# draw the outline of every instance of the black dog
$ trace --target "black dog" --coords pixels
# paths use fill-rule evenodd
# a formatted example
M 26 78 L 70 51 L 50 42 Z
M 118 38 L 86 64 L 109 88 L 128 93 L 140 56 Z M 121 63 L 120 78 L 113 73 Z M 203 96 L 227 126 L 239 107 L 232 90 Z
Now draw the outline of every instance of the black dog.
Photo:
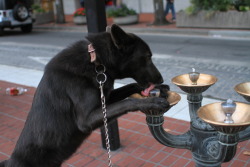
M 50 61 L 47 65 L 43 76 L 35 94 L 32 106 L 23 130 L 20 136 L 13 153 L 10 159 L 1 163 L 0 167 L 58 167 L 75 152 L 80 145 L 91 133 L 95 129 L 103 125 L 103 115 L 101 107 L 99 84 L 96 79 L 97 74 L 95 68 L 101 65 L 105 66 L 107 79 L 104 84 L 103 89 L 107 104 L 107 116 L 108 120 L 118 117 L 130 111 L 163 110 L 169 105 L 165 99 L 156 97 L 143 99 L 127 98 L 132 94 L 142 92 L 147 95 L 149 90 L 153 88 L 153 84 L 161 84 L 163 80 L 162 76 L 152 62 L 151 58 L 152 54 L 147 44 L 141 39 L 135 35 L 126 33 L 116 25 L 112 25 L 111 32 L 107 32 L 87 37 L 88 40 L 78 42 L 61 52 Z M 130 84 L 119 89 L 113 90 L 114 80 L 117 79 L 127 78 L 128 77 L 132 78 L 139 84 Z M 88 45 L 92 43 L 96 55 L 96 59 L 92 64 L 90 55 L 88 52 Z

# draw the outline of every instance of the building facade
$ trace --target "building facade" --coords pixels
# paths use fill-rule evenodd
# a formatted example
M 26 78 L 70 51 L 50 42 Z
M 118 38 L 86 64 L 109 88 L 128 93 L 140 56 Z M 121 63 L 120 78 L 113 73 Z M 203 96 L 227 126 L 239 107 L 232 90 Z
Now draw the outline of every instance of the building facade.
M 154 13 L 153 2 L 153 0 L 122 0 L 122 2 L 128 6 L 130 8 L 134 9 L 139 13 Z M 64 11 L 66 15 L 68 15 L 73 14 L 76 9 L 80 7 L 80 0 L 63 0 L 64 7 Z M 175 0 L 175 8 L 177 12 L 186 8 L 190 5 L 190 0 Z M 164 6 L 165 8 L 166 0 L 163 0 L 164 4 Z M 56 3 L 57 0 L 55 0 Z

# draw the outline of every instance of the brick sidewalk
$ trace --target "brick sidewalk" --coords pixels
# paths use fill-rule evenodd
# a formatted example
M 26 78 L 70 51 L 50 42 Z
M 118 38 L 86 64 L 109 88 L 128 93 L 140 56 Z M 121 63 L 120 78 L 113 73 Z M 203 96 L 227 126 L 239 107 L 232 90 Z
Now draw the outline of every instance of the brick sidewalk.
M 116 151 L 112 152 L 112 161 L 116 167 L 194 167 L 195 165 L 192 160 L 192 156 L 190 151 L 182 149 L 177 149 L 166 147 L 158 143 L 151 135 L 145 121 L 145 115 L 139 112 L 134 112 L 123 116 L 118 119 L 119 125 L 121 143 L 122 147 Z M 10 96 L 5 94 L 5 90 L 7 87 L 18 86 L 22 86 L 16 84 L 3 81 L 0 81 L 0 161 L 8 159 L 14 148 L 15 144 L 24 125 L 28 113 L 31 106 L 35 88 L 23 86 L 24 88 L 28 88 L 28 92 L 23 95 L 17 96 Z M 81 146 L 73 156 L 62 165 L 64 167 L 100 167 L 107 166 L 107 156 L 106 151 L 102 149 L 101 142 L 100 131 L 96 130 L 92 134 Z M 246 141 L 239 144 L 236 156 L 231 162 L 221 165 L 224 167 L 246 167 L 250 165 L 250 157 L 243 154 L 246 151 L 250 151 L 250 141 Z M 165 126 L 172 134 L 181 134 L 189 129 L 189 122 L 174 119 L 166 117 L 165 120 Z

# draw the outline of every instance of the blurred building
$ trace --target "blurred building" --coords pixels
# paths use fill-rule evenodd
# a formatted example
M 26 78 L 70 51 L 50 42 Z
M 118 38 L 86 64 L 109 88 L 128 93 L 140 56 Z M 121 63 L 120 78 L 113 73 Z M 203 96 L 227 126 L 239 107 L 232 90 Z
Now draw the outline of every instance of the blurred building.
M 34 11 L 36 19 L 36 24 L 42 24 L 48 22 L 54 21 L 56 14 L 57 16 L 56 5 L 61 2 L 59 1 L 63 2 L 64 15 L 73 15 L 73 14 L 76 10 L 77 9 L 81 7 L 80 2 L 80 0 L 28 0 L 32 3 L 36 4 L 41 8 L 36 11 Z M 154 0 L 110 0 L 109 4 L 122 3 L 126 4 L 129 8 L 131 8 L 135 10 L 139 13 L 154 13 Z M 175 6 L 176 12 L 177 12 L 186 8 L 190 5 L 190 0 L 175 0 Z M 165 8 L 166 0 L 162 0 L 164 4 L 164 8 Z
M 153 2 L 153 0 L 122 0 L 122 2 L 128 6 L 130 8 L 134 9 L 139 13 L 154 13 Z M 64 9 L 64 13 L 67 15 L 69 15 L 73 14 L 76 9 L 81 7 L 80 4 L 80 0 L 63 0 Z M 175 7 L 176 11 L 178 11 L 187 8 L 190 4 L 189 0 L 175 0 Z M 52 10 L 51 9 L 52 4 L 55 5 L 55 3 L 59 0 L 32 0 L 36 3 L 42 3 L 43 7 L 46 9 Z M 165 7 L 166 0 L 163 0 Z
M 154 13 L 153 0 L 123 0 L 121 1 L 125 4 L 130 8 L 134 9 L 139 13 Z M 177 12 L 186 8 L 189 6 L 190 6 L 190 0 L 175 0 L 175 8 Z M 164 6 L 165 8 L 166 0 L 163 0 L 164 4 Z

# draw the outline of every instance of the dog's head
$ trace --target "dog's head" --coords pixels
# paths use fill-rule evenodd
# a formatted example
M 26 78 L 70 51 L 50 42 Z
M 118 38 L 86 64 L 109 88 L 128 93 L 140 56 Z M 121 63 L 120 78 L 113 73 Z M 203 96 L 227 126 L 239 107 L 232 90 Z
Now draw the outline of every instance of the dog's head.
M 119 68 L 116 70 L 119 70 L 119 76 L 121 76 L 121 78 L 125 78 L 129 77 L 134 79 L 141 86 L 145 88 L 151 87 L 156 84 L 160 84 L 164 81 L 160 73 L 153 63 L 152 60 L 152 53 L 149 47 L 142 39 L 137 36 L 136 35 L 124 32 L 120 27 L 116 25 L 112 25 L 110 32 L 112 40 L 113 43 L 118 50 L 119 52 Z

